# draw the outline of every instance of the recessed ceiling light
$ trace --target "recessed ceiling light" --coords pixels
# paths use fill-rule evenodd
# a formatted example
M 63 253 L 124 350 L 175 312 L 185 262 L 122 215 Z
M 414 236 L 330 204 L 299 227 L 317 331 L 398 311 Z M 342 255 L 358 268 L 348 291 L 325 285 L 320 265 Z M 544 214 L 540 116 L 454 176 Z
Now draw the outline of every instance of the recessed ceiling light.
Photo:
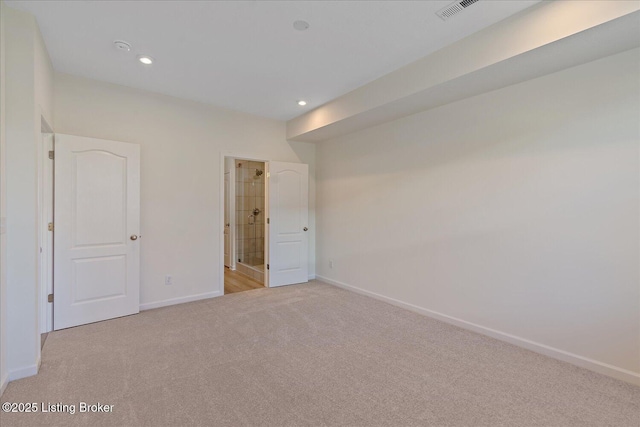
M 128 42 L 120 40 L 116 40 L 115 42 L 114 40 L 114 46 L 115 46 L 117 50 L 121 51 L 128 52 L 131 50 L 131 46 Z
M 300 100 L 296 103 L 300 106 L 304 106 L 307 105 L 307 102 L 303 100 Z
M 154 61 L 155 60 L 151 57 L 146 55 L 140 55 L 139 54 L 138 59 L 142 64 L 147 65 L 151 65 Z
M 298 20 L 293 23 L 293 27 L 297 30 L 300 31 L 304 31 L 308 29 L 309 27 L 309 23 L 305 21 L 301 20 Z

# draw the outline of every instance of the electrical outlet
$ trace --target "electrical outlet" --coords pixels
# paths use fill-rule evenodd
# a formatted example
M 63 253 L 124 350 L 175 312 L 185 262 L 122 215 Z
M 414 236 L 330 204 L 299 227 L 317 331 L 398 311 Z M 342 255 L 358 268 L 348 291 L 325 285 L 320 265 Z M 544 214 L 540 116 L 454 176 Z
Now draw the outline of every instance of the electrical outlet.
M 173 279 L 171 275 L 166 275 L 165 278 L 165 285 L 169 286 L 172 285 L 173 285 Z
M 329 260 L 329 268 L 331 268 L 332 270 L 333 266 L 333 260 Z

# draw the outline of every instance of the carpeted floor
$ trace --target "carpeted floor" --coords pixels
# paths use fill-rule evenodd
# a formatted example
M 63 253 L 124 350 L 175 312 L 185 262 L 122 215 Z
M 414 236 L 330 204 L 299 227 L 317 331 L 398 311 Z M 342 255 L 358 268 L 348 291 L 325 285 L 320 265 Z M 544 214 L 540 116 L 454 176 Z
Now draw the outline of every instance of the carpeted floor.
M 286 426 L 327 425 L 370 426 L 640 426 L 640 388 L 365 297 L 317 282 L 304 285 L 249 291 L 208 300 L 143 312 L 137 315 L 51 333 L 45 342 L 40 375 L 10 383 L 1 401 L 76 404 L 80 402 L 113 404 L 113 413 L 43 413 L 0 414 L 1 427 L 46 425 L 175 426 Z

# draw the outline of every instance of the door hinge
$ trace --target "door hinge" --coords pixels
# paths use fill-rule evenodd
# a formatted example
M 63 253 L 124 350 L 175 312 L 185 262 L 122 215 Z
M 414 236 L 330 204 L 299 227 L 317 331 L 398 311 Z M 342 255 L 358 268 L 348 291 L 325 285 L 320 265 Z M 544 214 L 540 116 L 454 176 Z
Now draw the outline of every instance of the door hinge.
M 48 225 L 48 231 L 54 231 L 54 224 L 51 222 L 49 222 Z
M 267 218 L 267 224 L 270 224 L 270 218 Z
M 54 159 L 54 152 L 55 151 L 51 150 L 49 151 L 48 152 L 48 158 L 52 160 Z
M 53 303 L 54 299 L 54 295 L 52 294 L 48 294 L 48 301 L 49 303 Z
M 267 264 L 267 270 L 269 270 L 269 264 Z

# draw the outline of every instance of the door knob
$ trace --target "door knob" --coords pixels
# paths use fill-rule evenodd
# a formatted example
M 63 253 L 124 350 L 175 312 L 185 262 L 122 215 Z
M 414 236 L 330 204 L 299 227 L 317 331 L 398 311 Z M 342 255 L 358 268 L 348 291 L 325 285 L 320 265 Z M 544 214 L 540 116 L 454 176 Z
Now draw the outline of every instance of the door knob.
M 305 231 L 308 231 L 308 229 L 309 228 L 305 227 L 304 226 L 303 231 L 307 232 Z
M 131 235 L 130 238 L 133 242 L 134 241 L 138 239 L 138 236 L 134 234 L 135 235 Z

